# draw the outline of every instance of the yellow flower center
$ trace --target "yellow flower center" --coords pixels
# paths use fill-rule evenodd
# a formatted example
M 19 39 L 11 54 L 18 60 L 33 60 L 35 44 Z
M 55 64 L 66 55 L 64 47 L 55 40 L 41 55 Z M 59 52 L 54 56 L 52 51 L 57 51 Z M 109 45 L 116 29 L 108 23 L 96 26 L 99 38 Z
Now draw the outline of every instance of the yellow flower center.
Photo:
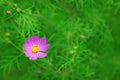
M 39 50 L 38 46 L 33 46 L 32 48 L 32 52 L 35 53 L 39 52 Z

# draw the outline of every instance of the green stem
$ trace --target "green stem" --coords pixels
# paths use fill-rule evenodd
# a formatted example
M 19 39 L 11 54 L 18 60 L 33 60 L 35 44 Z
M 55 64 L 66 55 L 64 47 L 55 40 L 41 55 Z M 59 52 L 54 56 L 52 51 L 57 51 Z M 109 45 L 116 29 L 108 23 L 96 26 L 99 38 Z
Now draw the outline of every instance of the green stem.
M 60 72 L 56 71 L 58 72 L 51 70 L 50 70 L 47 68 L 39 64 L 38 62 L 34 61 L 34 63 L 43 69 L 53 74 L 60 74 L 65 76 L 69 76 L 70 75 L 64 72 L 58 71 Z

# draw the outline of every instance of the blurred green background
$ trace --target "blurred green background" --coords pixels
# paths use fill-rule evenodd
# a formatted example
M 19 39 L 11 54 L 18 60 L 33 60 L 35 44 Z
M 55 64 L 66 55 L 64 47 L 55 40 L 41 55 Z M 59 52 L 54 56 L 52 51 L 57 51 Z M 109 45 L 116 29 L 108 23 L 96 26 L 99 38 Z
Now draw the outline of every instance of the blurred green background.
M 33 0 L 0 0 L 0 80 L 120 80 L 120 26 L 119 28 L 120 22 L 120 0 Z M 47 38 L 47 42 L 51 45 L 47 53 L 49 55 L 45 58 L 34 61 L 29 60 L 24 54 L 23 47 L 25 41 L 28 37 L 32 37 L 32 36 L 36 35 L 40 38 L 44 36 Z

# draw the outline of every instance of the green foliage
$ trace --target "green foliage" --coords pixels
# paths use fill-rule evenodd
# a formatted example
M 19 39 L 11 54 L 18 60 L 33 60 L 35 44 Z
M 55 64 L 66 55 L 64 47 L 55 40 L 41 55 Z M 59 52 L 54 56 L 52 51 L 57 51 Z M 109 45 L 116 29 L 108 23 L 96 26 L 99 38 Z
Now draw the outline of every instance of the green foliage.
M 120 7 L 120 1 L 118 0 L 62 0 L 26 0 L 0 0 L 0 37 L 0 52 L 1 50 L 0 59 L 1 79 L 4 80 L 40 80 L 96 80 L 114 80 L 105 76 L 108 73 L 104 73 L 105 67 L 103 67 L 107 62 L 102 63 L 105 59 L 109 49 L 111 49 L 111 44 L 113 41 L 112 33 L 110 23 L 108 19 L 111 15 L 111 14 L 118 15 Z M 27 38 L 35 35 L 40 37 L 46 36 L 48 44 L 50 42 L 50 48 L 47 53 L 49 55 L 45 58 L 34 61 L 29 60 L 24 54 L 23 47 L 24 43 Z M 11 14 L 6 13 L 7 10 L 11 10 Z M 37 73 L 38 70 L 41 70 L 41 74 Z M 119 80 L 120 78 L 117 76 L 116 80 Z M 104 56 L 104 58 L 100 57 Z

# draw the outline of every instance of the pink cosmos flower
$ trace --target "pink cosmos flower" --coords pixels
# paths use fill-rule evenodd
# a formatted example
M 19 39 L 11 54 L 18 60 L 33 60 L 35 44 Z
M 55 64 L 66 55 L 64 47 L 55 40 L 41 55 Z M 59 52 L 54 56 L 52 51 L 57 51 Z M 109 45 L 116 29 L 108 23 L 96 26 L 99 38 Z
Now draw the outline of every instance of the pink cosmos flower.
M 33 36 L 30 40 L 30 38 L 27 39 L 24 45 L 24 52 L 27 57 L 29 57 L 30 60 L 36 60 L 38 58 L 43 58 L 47 56 L 47 54 L 45 53 L 48 49 L 49 48 L 49 44 L 46 44 L 46 38 L 44 37 L 39 40 L 38 36 Z

